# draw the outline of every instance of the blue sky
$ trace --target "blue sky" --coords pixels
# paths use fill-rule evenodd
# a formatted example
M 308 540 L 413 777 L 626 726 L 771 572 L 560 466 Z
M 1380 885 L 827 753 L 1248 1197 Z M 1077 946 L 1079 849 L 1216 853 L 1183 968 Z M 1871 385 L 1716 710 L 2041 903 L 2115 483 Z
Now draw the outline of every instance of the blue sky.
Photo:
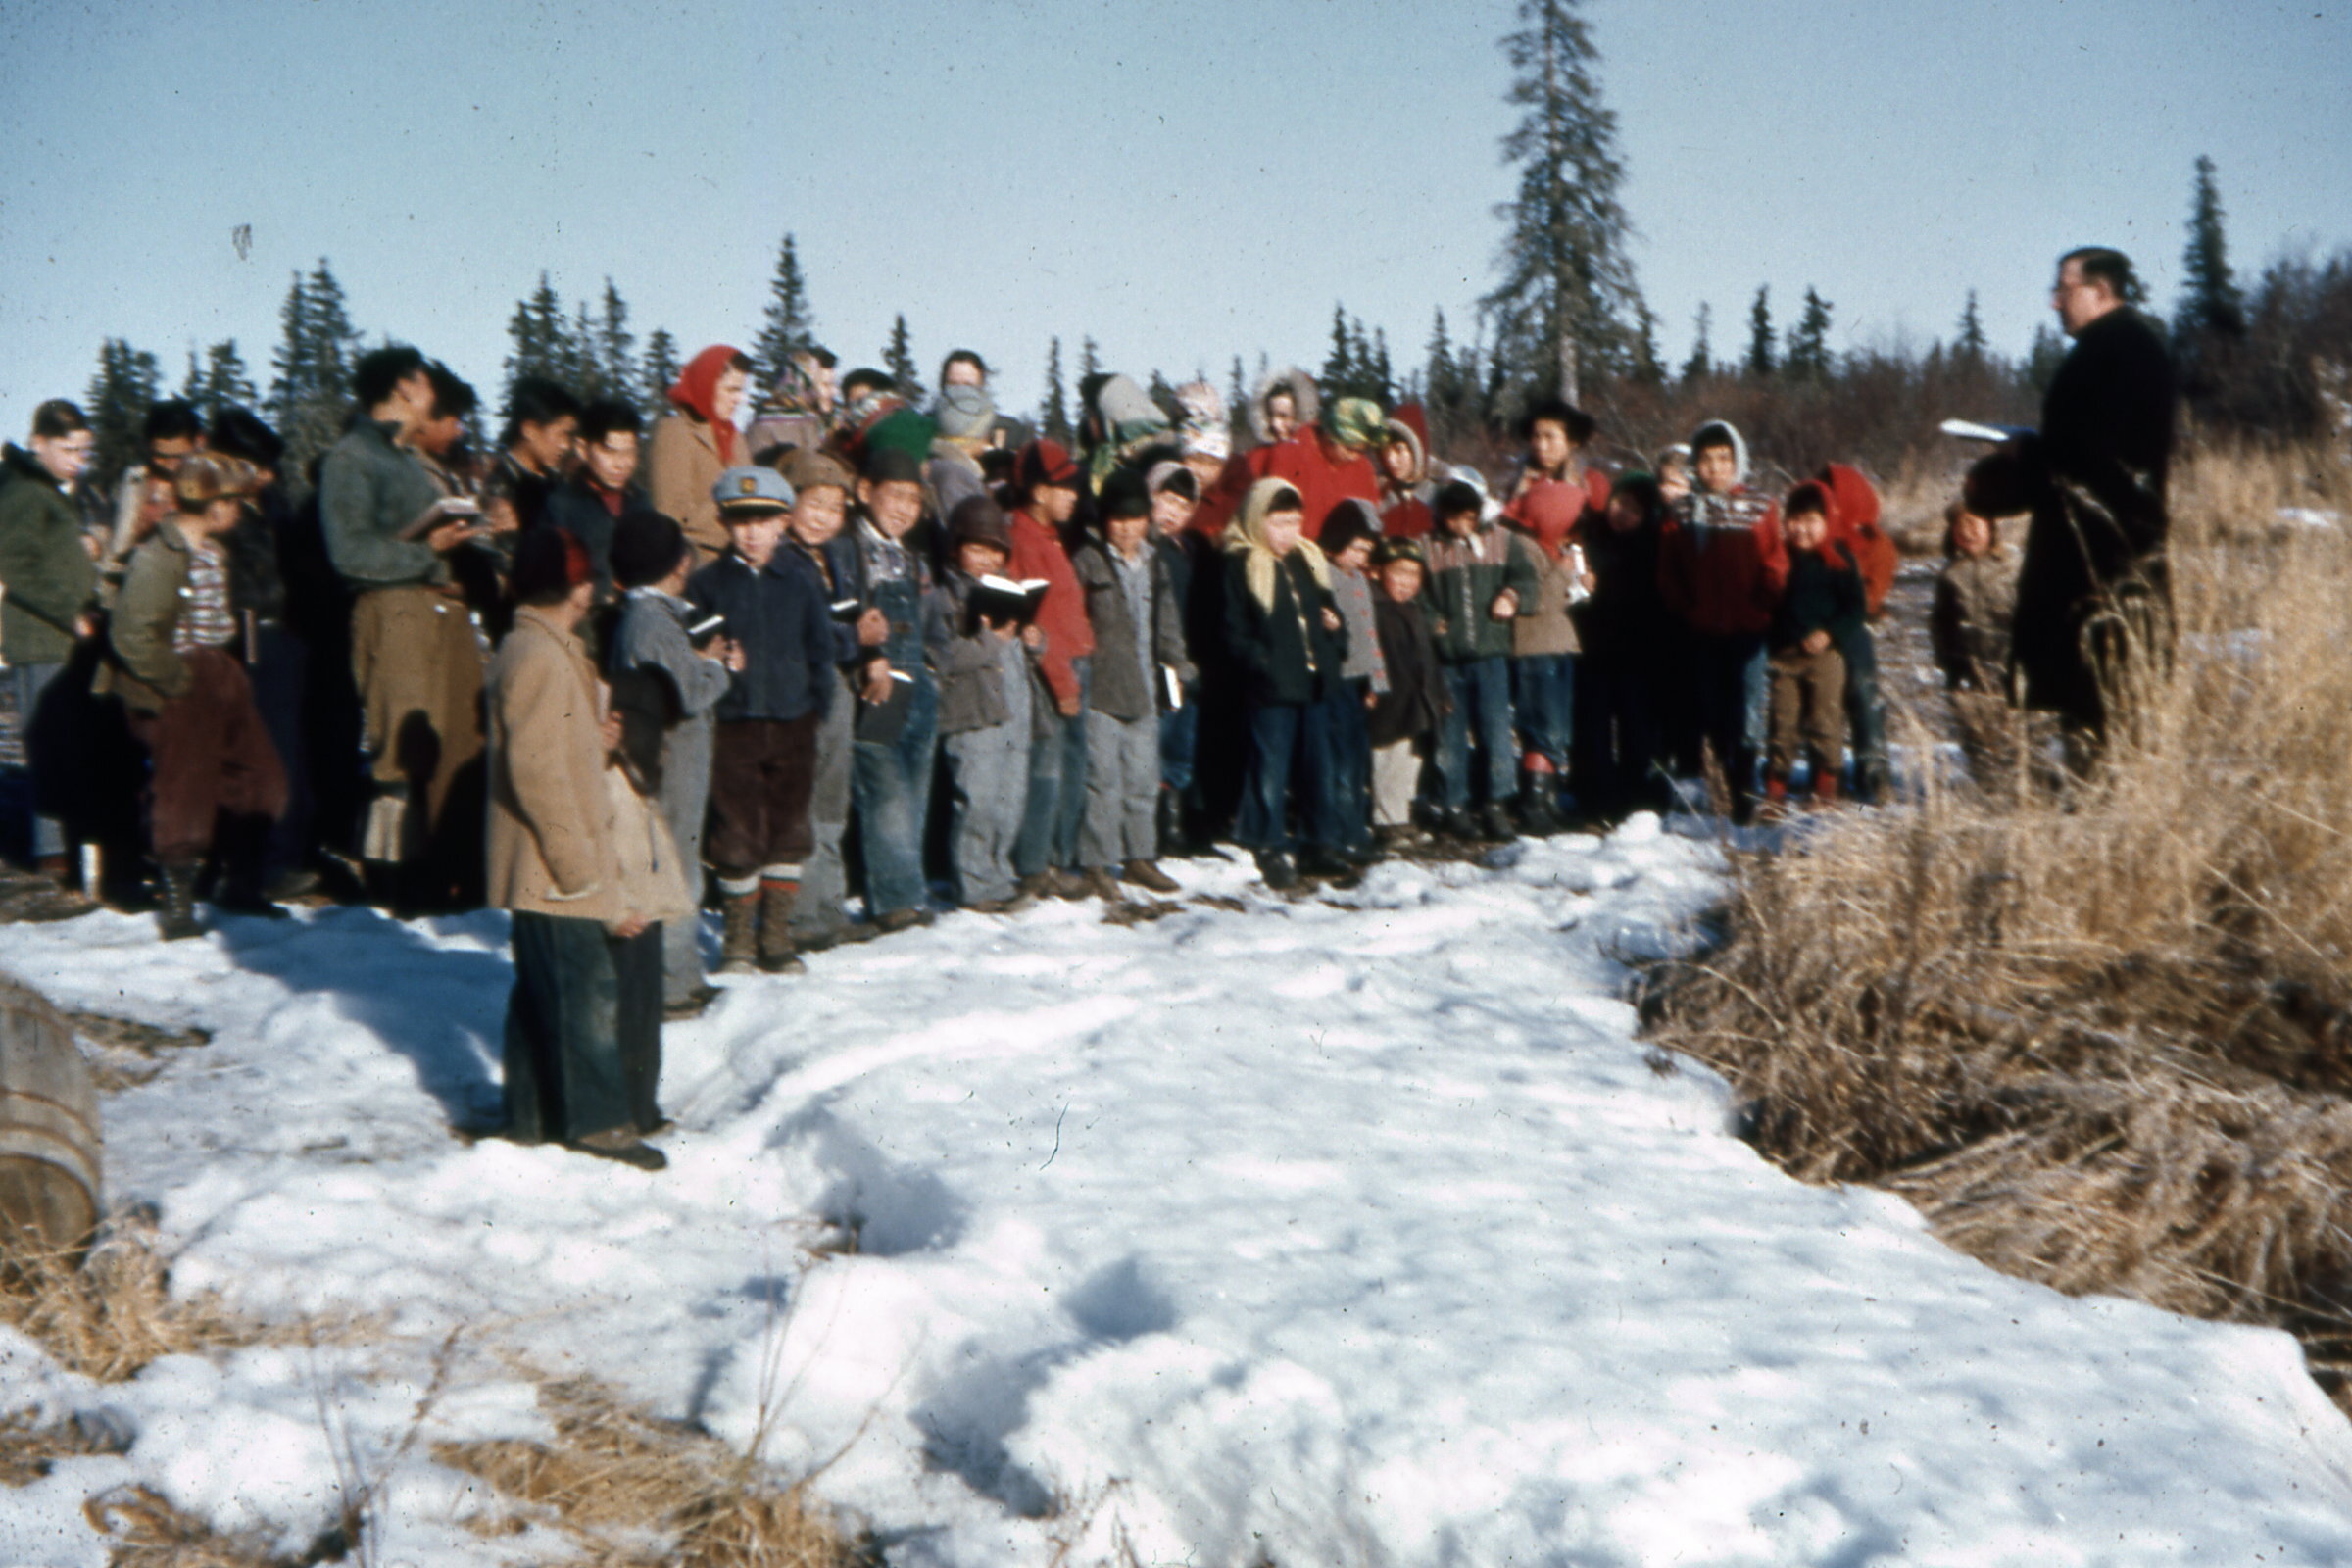
M 496 396 L 506 316 L 544 266 L 568 298 L 618 282 L 641 333 L 665 325 L 686 347 L 754 335 L 779 236 L 796 232 L 823 338 L 851 364 L 875 361 L 900 311 L 925 365 L 966 343 L 1003 368 L 1002 402 L 1024 411 L 1038 396 L 1048 336 L 1096 335 L 1112 368 L 1222 371 L 1235 353 L 1319 363 L 1335 299 L 1416 357 L 1438 305 L 1460 334 L 1489 276 L 1509 172 L 1497 163 L 1512 6 L 1290 0 L 1142 7 L 1097 0 L 766 6 L 674 0 L 373 4 L 343 0 L 89 3 L 0 8 L 0 100 L 9 106 L 0 210 L 0 305 L 13 348 L 0 364 L 0 429 L 21 432 L 40 397 L 81 392 L 102 335 L 122 335 L 178 368 L 189 347 L 231 335 L 264 367 L 290 271 L 329 256 L 362 327 L 420 343 Z M 1713 303 L 1718 353 L 1733 351 L 1755 286 L 1769 282 L 1784 326 L 1808 284 L 1834 303 L 1840 346 L 1947 337 L 1972 286 L 1997 345 L 2020 352 L 2041 318 L 2054 255 L 2090 240 L 2131 250 L 2167 305 L 2176 286 L 2194 158 L 2216 159 L 2241 274 L 2283 247 L 2327 251 L 2352 242 L 2352 16 L 2318 1 L 2055 0 L 1934 8 L 1819 0 L 1591 0 L 1607 99 L 1619 116 L 1639 276 L 1679 360 L 1700 301 Z

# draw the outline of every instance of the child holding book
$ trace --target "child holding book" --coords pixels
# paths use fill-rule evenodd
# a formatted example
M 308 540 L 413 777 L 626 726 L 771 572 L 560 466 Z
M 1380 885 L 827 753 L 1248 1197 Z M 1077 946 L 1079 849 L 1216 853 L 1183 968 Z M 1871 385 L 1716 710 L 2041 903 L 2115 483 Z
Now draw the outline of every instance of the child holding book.
M 1393 849 L 1420 837 L 1410 820 L 1425 749 L 1450 705 L 1423 600 L 1425 569 L 1421 542 L 1412 538 L 1383 538 L 1372 559 L 1379 586 L 1373 612 L 1388 684 L 1369 713 L 1368 737 L 1372 750 L 1373 831 L 1383 847 Z
M 1005 514 L 990 497 L 974 495 L 959 502 L 950 515 L 947 529 L 950 564 L 940 586 L 946 601 L 947 630 L 940 666 L 939 727 L 954 781 L 954 804 L 950 834 L 957 901 L 963 907 L 985 913 L 1014 913 L 1035 904 L 1035 895 L 1018 887 L 1012 858 L 1026 810 L 1037 706 L 1042 699 L 1035 664 L 1046 638 L 1038 627 L 1009 614 L 990 615 L 979 602 L 982 580 L 1004 574 L 1012 561 L 1013 541 Z

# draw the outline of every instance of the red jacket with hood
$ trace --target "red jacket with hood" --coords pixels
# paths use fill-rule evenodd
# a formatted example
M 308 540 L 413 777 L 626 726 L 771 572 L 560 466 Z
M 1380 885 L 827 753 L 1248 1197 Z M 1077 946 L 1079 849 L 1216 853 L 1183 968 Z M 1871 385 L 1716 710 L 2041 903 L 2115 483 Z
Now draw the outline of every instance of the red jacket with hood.
M 1537 478 L 1524 493 L 1503 506 L 1503 516 L 1509 524 L 1541 546 L 1546 556 L 1557 563 L 1589 514 L 1597 527 L 1605 517 L 1612 489 L 1608 476 L 1596 468 L 1587 466 L 1577 482 Z
M 1846 545 L 1856 562 L 1862 579 L 1868 615 L 1875 619 L 1880 614 L 1899 564 L 1899 550 L 1881 525 L 1881 502 L 1868 478 L 1846 464 L 1827 464 L 1816 477 L 1832 498 L 1833 540 Z
M 1696 631 L 1710 636 L 1760 635 L 1768 631 L 1788 572 L 1777 503 L 1746 487 L 1747 453 L 1738 432 L 1727 424 L 1737 458 L 1737 478 L 1731 491 L 1720 494 L 1694 489 L 1681 500 L 1660 529 L 1659 587 L 1666 606 Z
M 1343 499 L 1361 499 L 1379 510 L 1379 481 L 1369 457 L 1361 453 L 1349 454 L 1317 428 L 1303 428 L 1288 440 L 1262 446 L 1234 458 L 1196 513 L 1192 527 L 1219 536 L 1257 478 L 1280 477 L 1298 491 L 1302 504 L 1304 537 L 1312 541 L 1319 536 L 1325 517 Z
M 1080 686 L 1073 660 L 1092 655 L 1096 647 L 1083 594 L 1063 546 L 1054 530 L 1022 508 L 1008 514 L 1011 548 L 1009 574 L 1016 579 L 1042 579 L 1050 584 L 1037 612 L 1036 624 L 1045 632 L 1046 644 L 1039 658 L 1039 671 L 1056 698 L 1069 701 L 1079 698 Z

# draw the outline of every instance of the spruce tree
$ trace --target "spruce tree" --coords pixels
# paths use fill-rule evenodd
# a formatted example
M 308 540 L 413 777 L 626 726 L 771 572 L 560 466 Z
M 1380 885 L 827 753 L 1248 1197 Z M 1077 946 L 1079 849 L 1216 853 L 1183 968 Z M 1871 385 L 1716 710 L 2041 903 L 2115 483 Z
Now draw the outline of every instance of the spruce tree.
M 1638 308 L 1638 331 L 1631 373 L 1639 384 L 1654 388 L 1663 386 L 1666 378 L 1656 334 L 1657 317 L 1643 301 Z
M 1232 358 L 1226 403 L 1227 421 L 1230 435 L 1238 447 L 1247 443 L 1247 414 L 1250 390 L 1245 374 L 1243 357 L 1237 353 Z
M 2045 320 L 2037 326 L 2025 367 L 2025 379 L 2036 394 L 2045 393 L 2067 352 L 2066 340 Z
M 188 400 L 196 404 L 208 421 L 227 407 L 252 407 L 258 395 L 234 339 L 213 343 L 206 352 L 202 374 L 195 379 L 195 391 Z
M 1702 302 L 1696 315 L 1695 337 L 1690 354 L 1681 368 L 1679 380 L 1688 385 L 1713 374 L 1714 368 L 1710 339 L 1711 321 L 1711 306 Z
M 1459 375 L 1443 310 L 1434 311 L 1432 332 L 1427 344 L 1423 379 L 1426 400 L 1433 409 L 1451 410 L 1459 398 Z
M 1079 377 L 1081 383 L 1101 373 L 1102 368 L 1098 344 L 1091 334 L 1082 338 Z
M 1817 382 L 1827 379 L 1831 368 L 1827 337 L 1830 328 L 1832 306 L 1808 285 L 1799 320 L 1788 338 L 1785 369 L 1791 378 Z
M 1393 406 L 1396 400 L 1394 369 L 1384 328 L 1375 328 L 1363 382 L 1366 396 L 1374 397 L 1384 409 Z
M 188 350 L 187 368 L 177 394 L 178 399 L 201 408 L 202 375 L 198 354 L 192 343 Z
M 596 336 L 601 394 L 608 396 L 635 400 L 639 389 L 640 376 L 636 360 L 634 334 L 628 330 L 628 308 L 611 277 L 607 277 L 602 298 Z
M 531 293 L 518 301 L 509 320 L 510 352 L 505 361 L 505 405 L 511 406 L 514 384 L 527 377 L 543 377 L 584 392 L 581 335 L 589 329 L 586 303 L 579 306 L 577 330 L 545 270 Z
M 2196 160 L 2189 239 L 2183 257 L 2185 287 L 2176 318 L 2175 332 L 2184 339 L 2241 336 L 2245 329 L 2244 305 L 2227 257 L 2223 211 L 2215 177 L 2216 166 L 2208 155 Z
M 896 316 L 884 359 L 884 366 L 896 384 L 898 393 L 911 405 L 918 405 L 925 399 L 925 391 L 911 351 L 910 338 L 904 315 Z
M 1317 376 L 1324 399 L 1329 400 L 1352 394 L 1358 373 L 1354 340 L 1350 335 L 1347 314 L 1343 306 L 1336 304 L 1330 337 L 1332 345 Z
M 566 334 L 564 373 L 557 378 L 583 398 L 601 396 L 606 389 L 598 354 L 598 334 L 588 302 L 582 299 L 577 304 Z
M 1759 288 L 1750 310 L 1750 337 L 1743 368 L 1747 376 L 1759 378 L 1772 376 L 1776 369 L 1775 332 L 1768 301 L 1768 284 Z
M 669 412 L 668 393 L 682 369 L 674 338 L 666 329 L 658 328 L 648 336 L 642 367 L 642 386 L 639 396 L 640 405 L 655 418 Z
M 273 378 L 270 388 L 270 407 L 277 432 L 287 445 L 282 471 L 299 482 L 307 475 L 311 462 L 339 439 L 351 404 L 350 377 L 361 337 L 346 314 L 343 292 L 323 257 L 309 276 L 296 275 L 281 310 L 281 342 L 272 357 Z
M 1981 366 L 1987 360 L 1990 349 L 1981 321 L 1977 290 L 1971 289 L 1967 293 L 1964 311 L 1959 322 L 1953 352 L 1955 361 L 1965 365 Z
M 125 467 L 144 457 L 143 425 L 148 409 L 163 391 L 163 372 L 154 354 L 134 349 L 125 339 L 103 339 L 97 368 L 84 393 L 84 411 L 95 441 L 90 476 L 99 487 L 112 486 Z
M 755 344 L 754 355 L 761 381 L 770 387 L 784 382 L 790 356 L 813 344 L 813 322 L 804 274 L 797 258 L 795 236 L 788 230 L 782 240 L 760 332 Z
M 1630 318 L 1640 298 L 1626 245 L 1631 226 L 1618 195 L 1624 170 L 1616 149 L 1616 117 L 1603 105 L 1597 73 L 1598 57 L 1579 0 L 1518 0 L 1519 28 L 1501 41 L 1515 77 L 1505 100 L 1525 113 L 1502 143 L 1503 160 L 1519 169 L 1518 194 L 1496 210 L 1509 228 L 1499 256 L 1501 279 L 1481 302 L 1496 332 L 1489 369 L 1510 361 L 1538 389 L 1577 400 L 1587 374 L 1626 363 Z
M 1066 445 L 1072 436 L 1062 366 L 1060 338 L 1056 335 L 1051 338 L 1045 375 L 1045 394 L 1039 410 L 1039 428 L 1045 437 Z

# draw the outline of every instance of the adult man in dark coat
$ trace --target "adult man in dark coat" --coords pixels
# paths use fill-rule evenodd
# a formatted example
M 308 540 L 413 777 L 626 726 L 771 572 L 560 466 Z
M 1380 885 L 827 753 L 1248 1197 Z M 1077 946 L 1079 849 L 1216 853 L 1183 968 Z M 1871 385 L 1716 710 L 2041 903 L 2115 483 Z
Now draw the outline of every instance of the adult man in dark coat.
M 2040 432 L 2016 441 L 1970 475 L 1971 509 L 1986 515 L 2032 511 L 2017 602 L 2011 677 L 2026 706 L 2058 713 L 2075 747 L 2096 748 L 2107 737 L 2111 702 L 2138 662 L 2163 660 L 2170 646 L 2166 484 L 2174 434 L 2176 386 L 2172 361 L 2159 330 L 2132 305 L 2141 293 L 2128 258 L 2112 250 L 2088 247 L 2062 257 L 2052 302 L 2074 344 L 2046 392 Z

